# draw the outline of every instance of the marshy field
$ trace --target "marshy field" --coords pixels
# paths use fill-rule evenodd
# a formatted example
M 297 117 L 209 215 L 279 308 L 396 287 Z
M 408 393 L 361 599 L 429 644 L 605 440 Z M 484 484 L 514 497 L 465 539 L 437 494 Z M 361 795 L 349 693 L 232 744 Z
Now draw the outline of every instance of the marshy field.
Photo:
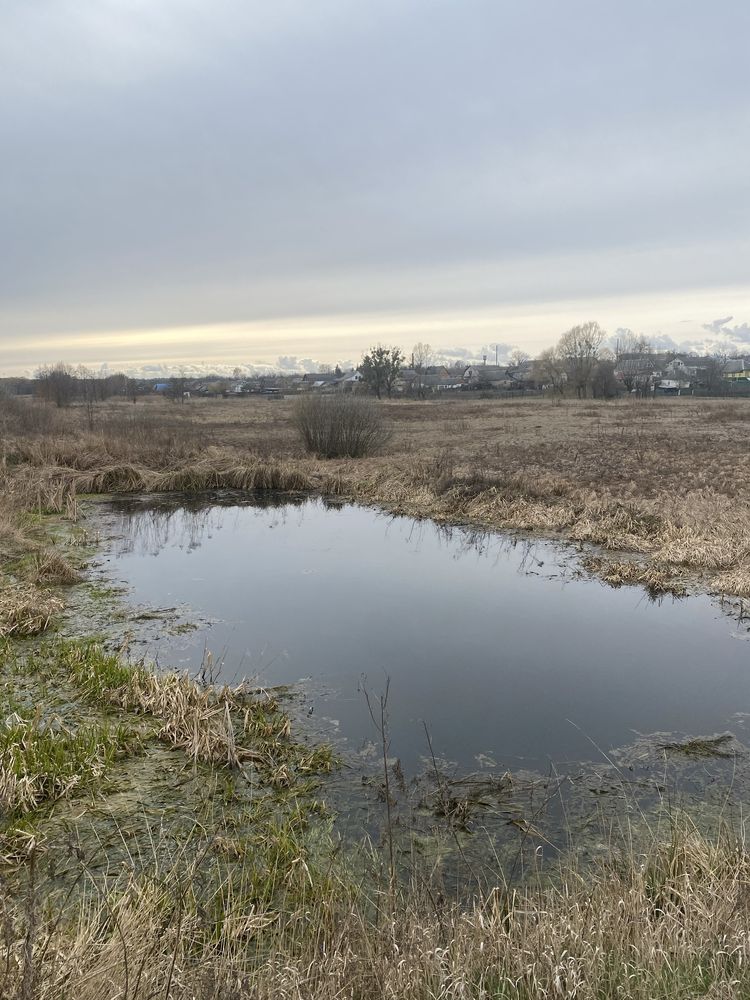
M 664 398 L 651 400 L 485 399 L 469 393 L 445 400 L 379 402 L 377 448 L 357 458 L 322 458 L 305 449 L 296 399 L 144 399 L 59 408 L 26 398 L 0 400 L 2 455 L 0 506 L 0 996 L 30 998 L 351 998 L 726 997 L 750 995 L 750 864 L 744 840 L 745 750 L 745 599 L 750 596 L 750 400 Z M 256 633 L 271 621 L 282 654 L 242 660 Z M 567 719 L 578 707 L 591 721 L 575 733 Z M 731 706 L 712 703 L 711 684 L 730 694 Z M 358 576 L 371 582 L 357 619 Z M 569 696 L 557 732 L 548 715 Z M 654 718 L 627 714 L 640 700 Z

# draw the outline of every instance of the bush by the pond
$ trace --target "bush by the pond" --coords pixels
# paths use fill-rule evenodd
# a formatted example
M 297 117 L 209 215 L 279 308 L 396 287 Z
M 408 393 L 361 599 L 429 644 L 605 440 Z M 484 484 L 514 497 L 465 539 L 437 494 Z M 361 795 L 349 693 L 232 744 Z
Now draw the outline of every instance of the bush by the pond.
M 349 457 L 358 458 L 375 453 L 386 443 L 390 436 L 381 407 L 373 400 L 344 395 L 325 396 L 309 395 L 298 400 L 295 407 L 294 421 L 307 451 L 325 458 Z

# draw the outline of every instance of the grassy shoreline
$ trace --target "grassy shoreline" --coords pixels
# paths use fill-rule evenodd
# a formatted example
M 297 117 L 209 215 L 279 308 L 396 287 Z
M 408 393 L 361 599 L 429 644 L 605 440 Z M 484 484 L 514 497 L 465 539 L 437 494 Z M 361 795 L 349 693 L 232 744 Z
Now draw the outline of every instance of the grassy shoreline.
M 600 561 L 589 568 L 612 585 L 642 585 L 656 593 L 708 592 L 750 597 L 750 461 L 747 446 L 750 410 L 746 402 L 703 399 L 598 402 L 565 400 L 466 400 L 383 403 L 393 434 L 382 455 L 354 460 L 319 460 L 304 454 L 294 429 L 292 401 L 255 400 L 195 401 L 182 408 L 159 400 L 104 404 L 97 427 L 91 430 L 74 410 L 51 414 L 52 424 L 43 434 L 31 432 L 17 416 L 6 420 L 4 471 L 6 510 L 35 509 L 56 510 L 74 517 L 77 496 L 101 493 L 271 489 L 333 494 L 360 503 L 376 504 L 392 512 L 497 530 L 537 533 L 600 548 Z
M 327 494 L 437 521 L 543 533 L 604 549 L 591 569 L 613 585 L 636 583 L 659 593 L 691 588 L 750 594 L 749 555 L 735 543 L 748 515 L 743 485 L 748 463 L 735 452 L 739 409 L 695 408 L 726 433 L 700 470 L 700 489 L 684 491 L 684 464 L 660 475 L 666 490 L 655 496 L 644 469 L 657 470 L 682 438 L 674 428 L 654 444 L 643 443 L 642 409 L 623 404 L 512 405 L 469 403 L 388 406 L 396 428 L 391 452 L 370 460 L 322 462 L 301 455 L 289 427 L 286 404 L 182 413 L 180 408 L 107 409 L 98 432 L 85 430 L 73 412 L 42 436 L 7 427 L 0 518 L 3 552 L 0 606 L 4 739 L 0 740 L 0 790 L 6 870 L 0 882 L 0 994 L 30 1000 L 170 997 L 174 1000 L 249 1000 L 253 998 L 493 998 L 750 996 L 750 859 L 741 833 L 720 824 L 711 837 L 669 808 L 646 844 L 623 829 L 584 871 L 567 855 L 552 872 L 533 856 L 521 882 L 498 869 L 486 872 L 487 889 L 468 902 L 449 898 L 427 869 L 415 869 L 411 880 L 395 886 L 377 849 L 356 863 L 333 839 L 314 783 L 334 765 L 330 752 L 297 741 L 282 710 L 240 689 L 204 687 L 176 674 L 156 675 L 92 643 L 38 639 L 63 610 L 65 588 L 75 584 L 96 542 L 77 521 L 80 495 L 125 492 L 273 489 Z M 641 480 L 606 473 L 617 434 L 639 455 Z M 610 421 L 593 450 L 576 442 L 569 421 Z M 734 480 L 709 482 L 717 455 L 738 462 Z M 543 420 L 531 433 L 506 428 Z M 605 468 L 597 485 L 592 454 Z

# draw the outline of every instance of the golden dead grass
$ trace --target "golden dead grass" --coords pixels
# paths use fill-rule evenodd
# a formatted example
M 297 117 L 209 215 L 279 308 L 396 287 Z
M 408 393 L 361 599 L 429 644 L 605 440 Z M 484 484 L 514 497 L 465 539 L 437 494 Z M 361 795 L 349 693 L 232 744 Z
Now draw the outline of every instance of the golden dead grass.
M 180 406 L 155 398 L 132 404 L 115 401 L 102 405 L 93 431 L 83 422 L 83 414 L 70 409 L 54 434 L 17 434 L 6 444 L 5 493 L 18 508 L 64 510 L 82 493 L 193 491 L 208 489 L 320 490 L 416 516 L 559 536 L 616 551 L 635 552 L 658 566 L 667 584 L 691 578 L 693 587 L 709 589 L 733 588 L 738 594 L 750 590 L 750 400 L 666 399 L 643 401 L 501 400 L 462 398 L 434 401 L 395 401 L 381 404 L 393 433 L 383 455 L 355 460 L 316 460 L 306 455 L 295 430 L 293 400 L 194 400 Z
M 50 592 L 25 584 L 5 585 L 0 591 L 0 638 L 23 638 L 35 635 L 47 629 L 54 616 L 62 610 L 64 602 Z
M 0 969 L 1 995 L 49 1000 L 168 997 L 172 1000 L 320 1000 L 549 1000 L 572 997 L 578 1000 L 728 998 L 746 996 L 750 983 L 750 911 L 747 900 L 750 866 L 742 845 L 727 835 L 709 842 L 684 825 L 643 856 L 627 855 L 583 877 L 570 872 L 555 884 L 499 888 L 465 908 L 415 886 L 406 891 L 363 893 L 345 879 L 331 885 L 294 841 L 298 864 L 284 894 L 265 904 L 249 854 L 241 852 L 234 866 L 225 864 L 226 844 L 193 838 L 171 868 L 126 868 L 94 882 L 84 861 L 80 872 L 88 876 L 78 905 L 60 919 L 41 919 L 33 893 L 25 904 L 4 891 L 0 897 L 5 953 Z
M 592 557 L 584 560 L 583 567 L 589 572 L 597 576 L 610 586 L 615 587 L 626 585 L 643 586 L 652 597 L 668 593 L 676 596 L 684 596 L 686 592 L 685 586 L 675 579 L 674 575 L 657 566 L 633 561 L 620 561 Z
M 253 694 L 243 685 L 217 687 L 202 683 L 187 674 L 155 671 L 143 664 L 129 664 L 94 642 L 61 642 L 48 651 L 52 664 L 62 669 L 94 703 L 114 706 L 127 712 L 146 715 L 156 720 L 158 738 L 185 752 L 193 760 L 230 768 L 239 768 L 252 763 L 276 788 L 291 785 L 295 775 L 328 772 L 333 768 L 333 756 L 329 747 L 308 748 L 291 740 L 291 724 L 272 697 Z

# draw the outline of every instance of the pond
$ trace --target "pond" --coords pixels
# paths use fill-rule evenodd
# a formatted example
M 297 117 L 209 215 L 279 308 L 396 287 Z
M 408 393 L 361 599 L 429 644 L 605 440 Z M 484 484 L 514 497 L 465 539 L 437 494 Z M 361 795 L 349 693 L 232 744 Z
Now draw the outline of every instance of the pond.
M 387 705 L 392 753 L 410 774 L 424 767 L 429 755 L 426 726 L 436 755 L 466 772 L 486 767 L 543 772 L 563 769 L 578 761 L 608 761 L 613 749 L 633 743 L 640 734 L 670 733 L 672 738 L 741 731 L 750 702 L 747 632 L 707 597 L 652 602 L 639 588 L 613 589 L 577 573 L 575 551 L 548 541 L 525 541 L 383 514 L 373 509 L 308 498 L 223 496 L 206 498 L 132 498 L 109 505 L 104 575 L 123 584 L 144 618 L 172 615 L 172 626 L 156 628 L 145 651 L 164 665 L 200 670 L 209 650 L 224 682 L 251 676 L 264 686 L 295 685 L 304 715 L 354 753 L 376 737 L 364 691 L 376 704 L 391 678 Z

